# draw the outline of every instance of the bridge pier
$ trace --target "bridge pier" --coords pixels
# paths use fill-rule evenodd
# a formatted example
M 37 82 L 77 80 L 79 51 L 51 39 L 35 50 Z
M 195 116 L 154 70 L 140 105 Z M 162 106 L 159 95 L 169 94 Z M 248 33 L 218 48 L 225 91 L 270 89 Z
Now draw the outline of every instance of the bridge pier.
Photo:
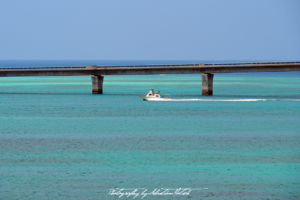
M 205 74 L 201 74 L 202 82 L 202 95 L 213 95 L 213 80 L 214 74 L 206 73 Z
M 103 86 L 104 76 L 93 76 L 91 77 L 92 83 L 92 94 L 103 94 Z

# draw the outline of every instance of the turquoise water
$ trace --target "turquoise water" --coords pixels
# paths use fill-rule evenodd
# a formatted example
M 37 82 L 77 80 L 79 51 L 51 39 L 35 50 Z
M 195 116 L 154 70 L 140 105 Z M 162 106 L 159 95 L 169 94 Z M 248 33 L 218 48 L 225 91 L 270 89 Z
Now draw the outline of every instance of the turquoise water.
M 146 188 L 150 191 L 156 188 L 208 188 L 191 191 L 189 196 L 148 196 L 143 199 L 300 199 L 300 72 L 283 73 L 214 74 L 214 96 L 201 96 L 201 75 L 155 75 L 133 76 L 104 76 L 104 95 L 91 95 L 91 80 L 90 76 L 68 77 L 0 77 L 0 199 L 118 199 L 118 196 L 108 195 L 111 188 Z M 155 87 L 163 93 L 171 94 L 175 101 L 165 102 L 144 102 L 138 95 L 146 94 L 151 87 Z M 123 197 L 119 199 L 133 199 L 129 198 Z

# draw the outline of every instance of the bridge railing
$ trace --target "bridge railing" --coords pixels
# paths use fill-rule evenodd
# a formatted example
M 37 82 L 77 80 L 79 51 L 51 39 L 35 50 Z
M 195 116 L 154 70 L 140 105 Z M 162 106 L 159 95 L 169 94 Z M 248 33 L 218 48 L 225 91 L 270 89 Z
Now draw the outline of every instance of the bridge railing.
M 68 68 L 66 69 L 76 68 L 74 69 L 79 68 L 77 69 L 82 68 L 86 68 L 85 66 L 83 67 L 21 67 L 5 68 L 0 68 L 0 70 L 6 70 L 21 69 L 27 69 L 25 70 L 30 69 L 64 69 Z
M 262 65 L 271 64 L 299 64 L 300 62 L 298 61 L 294 61 L 296 62 L 263 62 L 247 63 L 207 63 L 203 65 L 206 66 L 212 66 L 216 65 L 214 66 L 223 65 L 260 65 L 264 64 Z
M 101 66 L 97 66 L 97 68 L 102 68 L 100 69 L 107 68 L 133 68 L 152 67 L 182 67 L 187 66 L 185 67 L 192 66 L 199 66 L 199 63 L 195 64 L 169 64 L 149 65 L 121 65 Z M 293 62 L 263 62 L 243 63 L 204 63 L 204 66 L 221 66 L 219 65 L 225 66 L 244 65 L 264 65 L 273 64 L 271 65 L 278 64 L 300 64 L 300 61 L 295 61 Z M 79 66 L 73 67 L 75 66 L 71 67 L 22 67 L 4 68 L 0 68 L 0 70 L 18 70 L 23 69 L 28 70 L 33 69 L 86 69 L 86 66 Z

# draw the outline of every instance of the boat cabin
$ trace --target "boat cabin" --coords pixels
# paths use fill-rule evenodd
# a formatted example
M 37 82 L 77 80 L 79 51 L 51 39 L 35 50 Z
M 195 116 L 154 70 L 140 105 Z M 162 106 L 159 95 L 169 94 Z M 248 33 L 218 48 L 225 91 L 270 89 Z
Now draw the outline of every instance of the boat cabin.
M 157 92 L 154 91 L 154 89 L 150 89 L 150 90 L 146 96 L 147 97 L 153 97 L 160 98 L 160 92 L 159 91 Z

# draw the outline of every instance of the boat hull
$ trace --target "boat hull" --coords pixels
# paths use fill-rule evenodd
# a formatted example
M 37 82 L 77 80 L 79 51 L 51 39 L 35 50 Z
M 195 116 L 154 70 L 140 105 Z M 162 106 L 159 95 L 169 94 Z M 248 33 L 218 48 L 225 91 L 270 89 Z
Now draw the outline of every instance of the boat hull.
M 161 98 L 153 97 L 139 96 L 145 101 L 169 101 L 173 99 L 171 98 L 163 98 L 159 97 Z

